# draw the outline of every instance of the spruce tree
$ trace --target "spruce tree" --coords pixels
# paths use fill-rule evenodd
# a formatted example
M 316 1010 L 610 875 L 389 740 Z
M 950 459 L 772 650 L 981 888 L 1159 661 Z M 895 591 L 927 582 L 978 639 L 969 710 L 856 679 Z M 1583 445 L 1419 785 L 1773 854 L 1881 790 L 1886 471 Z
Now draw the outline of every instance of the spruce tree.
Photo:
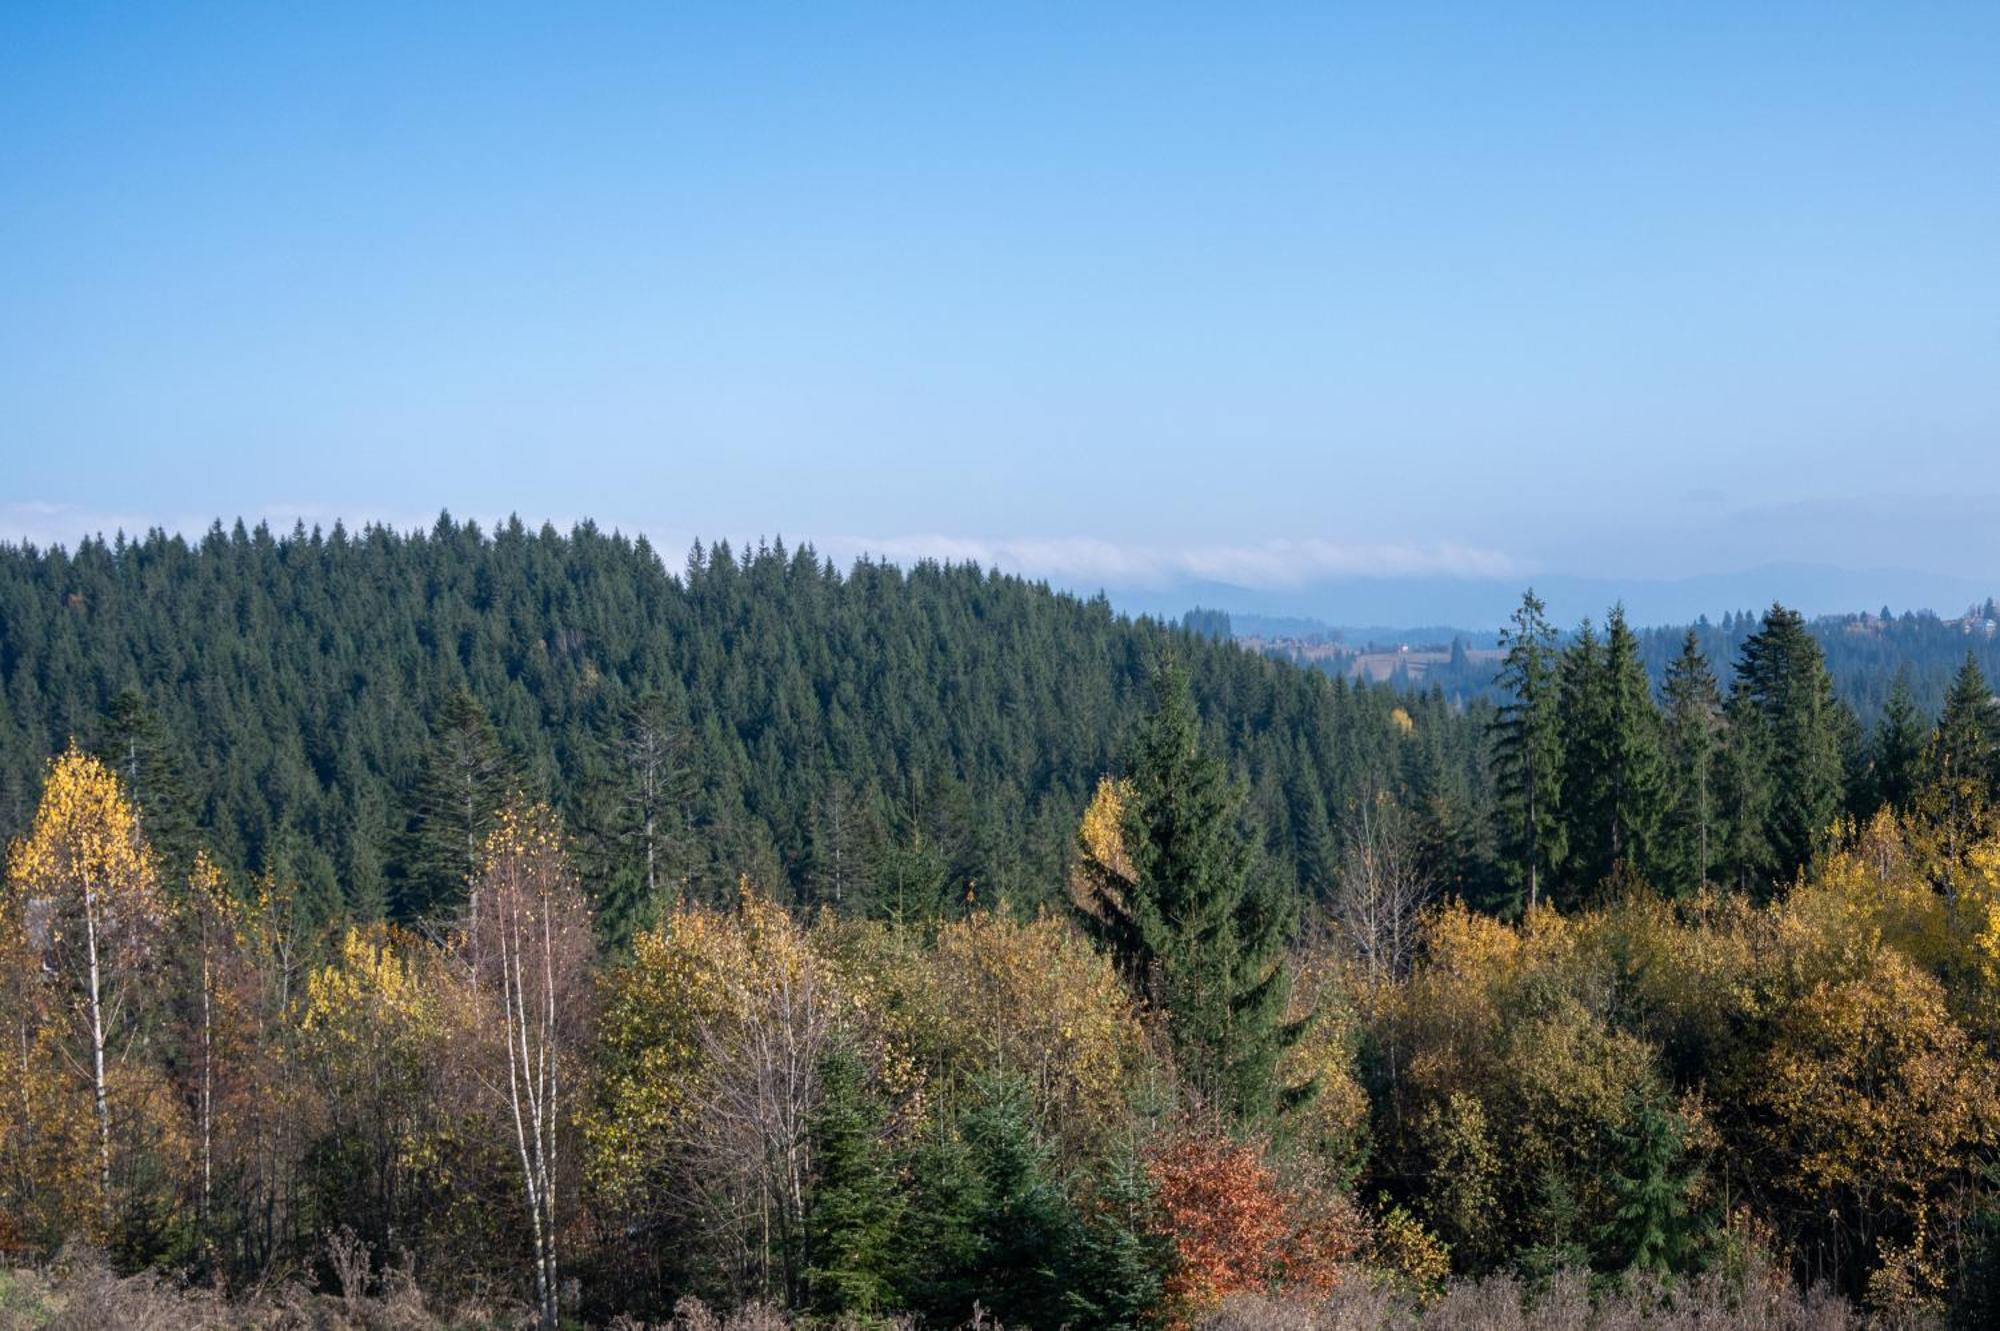
M 1916 800 L 1918 815 L 1937 844 L 1936 862 L 1944 879 L 1938 885 L 1950 899 L 1956 899 L 1967 855 L 1988 829 L 1992 801 L 1997 729 L 2000 723 L 1991 691 L 1973 656 L 1969 652 L 1951 687 L 1926 750 L 1923 768 L 1923 785 Z
M 1569 879 L 1576 890 L 1587 892 L 1612 877 L 1621 865 L 1647 876 L 1653 872 L 1665 802 L 1658 717 L 1638 645 L 1620 606 L 1612 610 L 1601 642 L 1587 621 L 1562 657 L 1560 672 L 1565 772 L 1563 790 L 1565 837 L 1570 853 Z
M 1054 1327 L 1062 1325 L 1070 1279 L 1068 1264 L 1076 1239 L 1076 1215 L 1056 1170 L 1054 1152 L 1035 1124 L 1027 1087 L 1017 1075 L 997 1074 L 978 1081 L 962 1125 L 971 1165 L 978 1181 L 974 1227 L 979 1236 L 980 1262 L 975 1272 L 968 1273 L 979 1303 L 1003 1325 Z M 969 1305 L 958 1310 L 961 1318 L 970 1312 Z
M 1608 619 L 1606 644 L 1607 730 L 1608 836 L 1611 867 L 1626 866 L 1651 879 L 1660 865 L 1661 835 L 1667 800 L 1660 717 L 1636 635 L 1631 631 L 1622 604 L 1613 607 Z
M 461 689 L 451 694 L 440 717 L 409 802 L 411 812 L 404 837 L 395 904 L 400 919 L 415 920 L 458 905 L 476 873 L 483 846 L 514 781 L 513 769 L 487 712 L 469 691 Z
M 1284 1101 L 1274 1075 L 1280 1053 L 1300 1033 L 1284 1021 L 1290 982 L 1284 955 L 1294 921 L 1295 902 L 1258 863 L 1253 843 L 1239 824 L 1245 795 L 1204 744 L 1186 670 L 1169 657 L 1154 676 L 1155 704 L 1134 745 L 1119 838 L 1130 868 L 1114 879 L 1108 866 L 1094 866 L 1100 888 L 1082 921 L 1111 949 L 1126 977 L 1165 1015 L 1177 1060 L 1191 1087 L 1249 1122 L 1268 1118 Z
M 1553 869 L 1566 859 L 1561 816 L 1562 742 L 1556 635 L 1546 617 L 1545 606 L 1530 589 L 1501 637 L 1507 652 L 1495 682 L 1504 699 L 1498 709 L 1492 733 L 1494 779 L 1501 841 L 1508 871 L 1530 908 L 1536 905 Z
M 1768 882 L 1775 871 L 1774 852 L 1770 842 L 1771 762 L 1768 730 L 1755 701 L 1734 688 L 1724 707 L 1725 723 L 1716 762 L 1716 837 L 1714 866 L 1717 879 L 1740 892 L 1752 893 Z
M 1925 759 L 1924 774 L 1926 782 L 1964 781 L 1969 788 L 1990 790 L 1996 775 L 1996 758 L 2000 758 L 2000 707 L 1996 707 L 1993 693 L 1973 653 L 1968 652 L 1947 694 Z
M 1548 895 L 1552 902 L 1591 890 L 1609 873 L 1611 865 L 1612 788 L 1608 776 L 1613 759 L 1610 685 L 1604 648 L 1590 620 L 1585 620 L 1558 659 L 1559 716 L 1561 733 L 1562 781 L 1558 806 L 1566 855 L 1560 880 Z
M 806 1223 L 807 1260 L 805 1281 L 814 1310 L 831 1316 L 868 1315 L 896 1305 L 897 1239 L 904 1203 L 885 1143 L 885 1109 L 868 1084 L 864 1067 L 851 1051 L 839 1050 L 822 1062 L 821 1097 L 808 1130 L 814 1173 Z
M 1665 885 L 1679 892 L 1704 886 L 1715 861 L 1716 805 L 1716 763 L 1721 740 L 1722 704 L 1715 677 L 1701 651 L 1696 630 L 1687 631 L 1678 657 L 1668 666 L 1663 689 L 1665 705 L 1664 746 L 1668 790 L 1662 876 Z
M 139 689 L 127 687 L 115 697 L 105 717 L 97 753 L 118 777 L 125 793 L 137 809 L 142 830 L 159 858 L 162 881 L 175 891 L 187 879 L 199 841 L 194 803 L 178 745 Z
M 1773 870 L 1782 884 L 1789 884 L 1825 846 L 1841 806 L 1841 719 L 1821 651 L 1798 612 L 1774 604 L 1743 646 L 1733 694 L 1747 705 L 1742 716 L 1758 728 L 1769 795 L 1762 838 L 1770 848 Z
M 1900 816 L 1910 813 L 1923 780 L 1929 729 L 1912 695 L 1908 666 L 1898 669 L 1871 742 L 1871 794 L 1878 807 L 1885 806 Z
M 871 848 L 879 844 L 882 837 L 871 806 L 843 777 L 830 778 L 809 809 L 808 861 L 805 898 L 811 905 L 829 907 L 836 911 L 862 913 L 869 900 L 868 886 L 872 879 Z
M 899 1245 L 904 1257 L 899 1283 L 907 1306 L 931 1325 L 954 1326 L 961 1324 L 985 1289 L 979 1281 L 988 1241 L 981 1222 L 987 1211 L 986 1182 L 957 1123 L 939 1114 L 909 1154 L 909 1195 L 900 1226 Z
M 1600 1235 L 1602 1264 L 1615 1271 L 1636 1271 L 1667 1277 L 1689 1271 L 1699 1254 L 1699 1224 L 1688 1203 L 1693 1174 L 1684 1163 L 1683 1137 L 1686 1130 L 1680 1119 L 1650 1096 L 1634 1096 L 1630 1127 L 1617 1135 L 1621 1155 L 1608 1180 L 1617 1206 Z
M 1162 1294 L 1175 1254 L 1150 1178 L 1136 1149 L 1124 1149 L 1108 1160 L 1077 1242 L 1070 1286 L 1065 1292 L 1066 1310 L 1065 1323 L 1079 1331 L 1145 1331 L 1162 1323 Z
M 637 929 L 648 926 L 686 890 L 691 874 L 694 800 L 699 784 L 694 764 L 695 746 L 681 713 L 657 694 L 648 692 L 617 707 L 598 736 L 581 802 L 579 848 L 595 886 L 600 927 L 613 947 L 621 946 Z

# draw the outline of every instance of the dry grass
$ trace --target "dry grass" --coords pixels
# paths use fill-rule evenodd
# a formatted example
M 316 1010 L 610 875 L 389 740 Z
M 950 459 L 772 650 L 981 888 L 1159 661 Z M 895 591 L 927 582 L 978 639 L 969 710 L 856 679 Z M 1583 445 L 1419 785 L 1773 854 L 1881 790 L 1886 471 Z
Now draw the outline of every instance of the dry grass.
M 1455 1284 L 1436 1297 L 1422 1302 L 1378 1284 L 1355 1280 L 1321 1303 L 1239 1295 L 1196 1326 L 1195 1331 L 1922 1331 L 1924 1320 L 1866 1318 L 1834 1295 L 1798 1292 L 1779 1281 L 1709 1278 L 1671 1288 L 1643 1284 L 1618 1293 L 1594 1295 L 1586 1278 L 1572 1274 L 1532 1287 L 1505 1276 Z M 293 1281 L 230 1300 L 212 1291 L 177 1286 L 152 1273 L 119 1278 L 95 1252 L 68 1251 L 45 1271 L 0 1273 L 0 1331 L 512 1331 L 532 1325 L 532 1311 L 520 1304 L 494 1303 L 435 1309 L 407 1276 L 394 1271 L 374 1280 L 349 1266 L 345 1294 L 318 1294 Z M 664 1323 L 615 1317 L 605 1331 L 803 1331 L 812 1324 L 762 1304 L 723 1314 L 685 1298 Z M 910 1319 L 871 1323 L 873 1331 L 916 1331 Z M 968 1331 L 1002 1331 L 988 1319 L 979 1318 Z
M 1378 1286 L 1356 1281 L 1323 1303 L 1309 1304 L 1249 1296 L 1232 1300 L 1200 1325 L 1196 1331 L 1918 1331 L 1935 1324 L 1923 1318 L 1867 1318 L 1841 1298 L 1823 1291 L 1801 1293 L 1784 1283 L 1766 1279 L 1746 1281 L 1710 1277 L 1672 1287 L 1642 1282 L 1620 1292 L 1593 1294 L 1588 1278 L 1572 1272 L 1535 1288 L 1505 1276 L 1454 1284 L 1439 1297 L 1421 1303 Z
M 354 1288 L 341 1295 L 315 1294 L 293 1281 L 237 1298 L 225 1298 L 216 1291 L 183 1287 L 151 1271 L 120 1278 L 95 1251 L 69 1249 L 45 1270 L 0 1273 L 0 1331 L 483 1331 L 522 1328 L 533 1324 L 529 1309 L 513 1304 L 467 1304 L 448 1310 L 433 1309 L 413 1280 L 393 1270 L 368 1289 Z M 348 1273 L 355 1287 L 366 1282 Z

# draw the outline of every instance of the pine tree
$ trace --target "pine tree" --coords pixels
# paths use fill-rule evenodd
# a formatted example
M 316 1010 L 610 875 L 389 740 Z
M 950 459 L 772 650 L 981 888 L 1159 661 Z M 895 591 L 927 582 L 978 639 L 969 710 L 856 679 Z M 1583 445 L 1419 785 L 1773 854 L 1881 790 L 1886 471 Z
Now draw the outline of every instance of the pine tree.
M 1872 739 L 1870 771 L 1873 801 L 1879 806 L 1885 806 L 1900 816 L 1910 812 L 1923 781 L 1923 769 L 1929 729 L 1913 698 L 1907 665 L 1898 670 Z
M 1559 886 L 1567 891 L 1550 890 L 1550 900 L 1592 890 L 1611 870 L 1612 783 L 1608 779 L 1613 758 L 1610 684 L 1604 646 L 1587 618 L 1558 658 L 1559 717 L 1561 734 L 1562 778 L 1558 807 L 1567 854 Z
M 1664 875 L 1667 884 L 1678 890 L 1689 890 L 1707 883 L 1715 855 L 1716 809 L 1715 769 L 1721 740 L 1722 706 L 1716 680 L 1700 649 L 1697 632 L 1688 630 L 1679 655 L 1668 667 L 1664 683 L 1665 712 L 1664 754 L 1668 775 L 1668 804 L 1665 822 Z
M 1553 869 L 1566 859 L 1561 810 L 1563 756 L 1559 685 L 1556 674 L 1556 635 L 1545 614 L 1545 605 L 1529 590 L 1501 638 L 1507 652 L 1495 685 L 1507 699 L 1499 707 L 1493 730 L 1493 765 L 1501 841 L 1516 888 L 1524 888 L 1528 907 L 1535 907 Z
M 1778 880 L 1787 885 L 1812 861 L 1826 843 L 1840 808 L 1842 770 L 1838 706 L 1820 649 L 1799 613 L 1775 604 L 1765 614 L 1758 631 L 1744 641 L 1733 693 L 1748 704 L 1741 717 L 1758 728 L 1769 792 L 1764 832 Z
M 822 1062 L 820 1103 L 813 1114 L 809 1136 L 815 1173 L 806 1221 L 807 1260 L 806 1283 L 814 1309 L 831 1316 L 865 1315 L 896 1306 L 897 1234 L 905 1204 L 884 1142 L 886 1112 L 868 1084 L 862 1062 L 850 1051 L 840 1050 Z
M 1300 1032 L 1283 1021 L 1290 983 L 1284 953 L 1294 921 L 1295 902 L 1256 861 L 1253 844 L 1238 826 L 1245 794 L 1204 745 L 1186 671 L 1170 657 L 1155 675 L 1155 707 L 1139 733 L 1124 790 L 1116 865 L 1086 852 L 1085 875 L 1093 886 L 1082 921 L 1112 951 L 1125 975 L 1166 1017 L 1177 1060 L 1192 1087 L 1249 1121 L 1266 1118 L 1285 1100 L 1274 1076 L 1278 1057 Z
M 398 916 L 412 921 L 455 906 L 478 871 L 483 845 L 511 791 L 515 776 L 488 714 L 469 691 L 452 693 L 440 718 L 410 800 L 412 811 L 404 838 L 396 903 Z

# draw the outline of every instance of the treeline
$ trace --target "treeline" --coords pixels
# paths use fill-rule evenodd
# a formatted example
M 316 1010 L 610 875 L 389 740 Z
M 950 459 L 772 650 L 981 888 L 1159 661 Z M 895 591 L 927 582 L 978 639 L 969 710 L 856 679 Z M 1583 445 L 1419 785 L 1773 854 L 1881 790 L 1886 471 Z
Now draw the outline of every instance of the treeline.
M 1601 633 L 1588 620 L 1563 641 L 1530 591 L 1501 637 L 1506 653 L 1495 684 L 1505 698 L 1493 728 L 1492 770 L 1504 868 L 1526 903 L 1579 904 L 1632 879 L 1677 896 L 1717 883 L 1759 898 L 1787 888 L 1825 853 L 1845 825 L 1859 825 L 1882 807 L 1901 817 L 1918 812 L 1965 835 L 1971 802 L 1982 806 L 2000 773 L 1994 759 L 1996 724 L 1992 691 L 1973 654 L 1964 656 L 1935 723 L 1920 711 L 1905 676 L 1898 675 L 1872 732 L 1837 698 L 1821 647 L 1799 614 L 1775 604 L 1741 644 L 1725 694 L 1694 630 L 1687 630 L 1656 694 L 1647 671 L 1642 641 L 1614 606 Z
M 316 919 L 415 919 L 458 883 L 498 796 L 518 785 L 562 812 L 599 899 L 600 927 L 620 941 L 670 894 L 724 902 L 744 872 L 784 902 L 879 915 L 928 915 L 1004 899 L 1027 911 L 1054 898 L 1077 814 L 1144 706 L 1146 670 L 1170 642 L 1186 662 L 1212 738 L 1247 785 L 1269 871 L 1309 892 L 1325 888 L 1339 809 L 1363 786 L 1385 784 L 1425 811 L 1470 889 L 1490 870 L 1483 852 L 1482 726 L 1442 700 L 1327 681 L 1037 585 L 963 566 L 858 564 L 843 574 L 806 548 L 698 546 L 676 574 L 645 544 L 583 525 L 566 535 L 509 522 L 490 532 L 443 517 L 429 533 L 214 529 L 195 543 L 162 534 L 43 551 L 0 546 L 0 835 L 24 831 L 45 759 L 74 740 L 113 762 L 139 798 L 153 843 L 180 873 L 197 841 L 228 869 L 295 881 Z
M 1987 678 L 2000 678 L 2000 630 L 2000 609 L 1990 600 L 1959 619 L 1946 619 L 1929 611 L 1894 613 L 1886 606 L 1877 612 L 1819 616 L 1804 623 L 1821 651 L 1837 696 L 1865 725 L 1872 726 L 1887 707 L 1900 682 L 1917 708 L 1934 715 L 1941 707 L 1955 677 L 1969 652 Z M 1691 632 L 1703 657 L 1715 663 L 1725 688 L 1731 682 L 1729 672 L 1747 640 L 1760 631 L 1762 615 L 1751 611 L 1731 611 L 1714 620 L 1704 616 L 1691 625 L 1676 627 L 1650 626 L 1635 629 L 1641 658 L 1656 687 L 1664 683 L 1666 672 L 1681 653 L 1686 636 Z M 1461 639 L 1451 639 L 1454 650 L 1451 660 L 1423 668 L 1420 683 L 1456 699 L 1499 699 L 1492 671 L 1468 658 Z M 1409 671 L 1400 669 L 1388 682 L 1401 688 L 1410 685 Z M 1340 673 L 1346 663 L 1334 662 L 1324 668 Z M 1446 641 L 1449 633 L 1440 629 L 1437 641 Z

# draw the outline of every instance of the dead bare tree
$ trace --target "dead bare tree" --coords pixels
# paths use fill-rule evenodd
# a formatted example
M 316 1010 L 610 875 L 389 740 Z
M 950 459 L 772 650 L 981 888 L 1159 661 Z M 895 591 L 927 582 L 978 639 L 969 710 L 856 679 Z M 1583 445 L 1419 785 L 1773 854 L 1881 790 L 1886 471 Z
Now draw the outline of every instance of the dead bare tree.
M 568 1115 L 566 1090 L 587 1017 L 593 945 L 588 906 L 563 852 L 557 819 L 545 805 L 506 808 L 488 840 L 460 945 L 474 1029 L 498 1038 L 503 1052 L 474 1058 L 479 1083 L 514 1131 L 532 1247 L 539 1322 L 544 1331 L 555 1331 L 559 1314 L 558 1252 L 559 1150 Z
M 628 846 L 635 845 L 642 863 L 648 907 L 658 909 L 662 901 L 662 879 L 684 859 L 684 843 L 688 836 L 689 804 L 694 792 L 690 737 L 684 726 L 677 724 L 661 699 L 650 695 L 632 704 L 625 713 L 617 746 L 617 759 L 625 777 L 621 798 L 624 823 L 622 838 Z
M 1351 957 L 1370 986 L 1406 975 L 1414 958 L 1420 916 L 1435 888 L 1421 861 L 1418 835 L 1407 812 L 1386 791 L 1366 791 L 1352 802 L 1343 823 L 1343 844 L 1334 902 L 1335 916 Z

